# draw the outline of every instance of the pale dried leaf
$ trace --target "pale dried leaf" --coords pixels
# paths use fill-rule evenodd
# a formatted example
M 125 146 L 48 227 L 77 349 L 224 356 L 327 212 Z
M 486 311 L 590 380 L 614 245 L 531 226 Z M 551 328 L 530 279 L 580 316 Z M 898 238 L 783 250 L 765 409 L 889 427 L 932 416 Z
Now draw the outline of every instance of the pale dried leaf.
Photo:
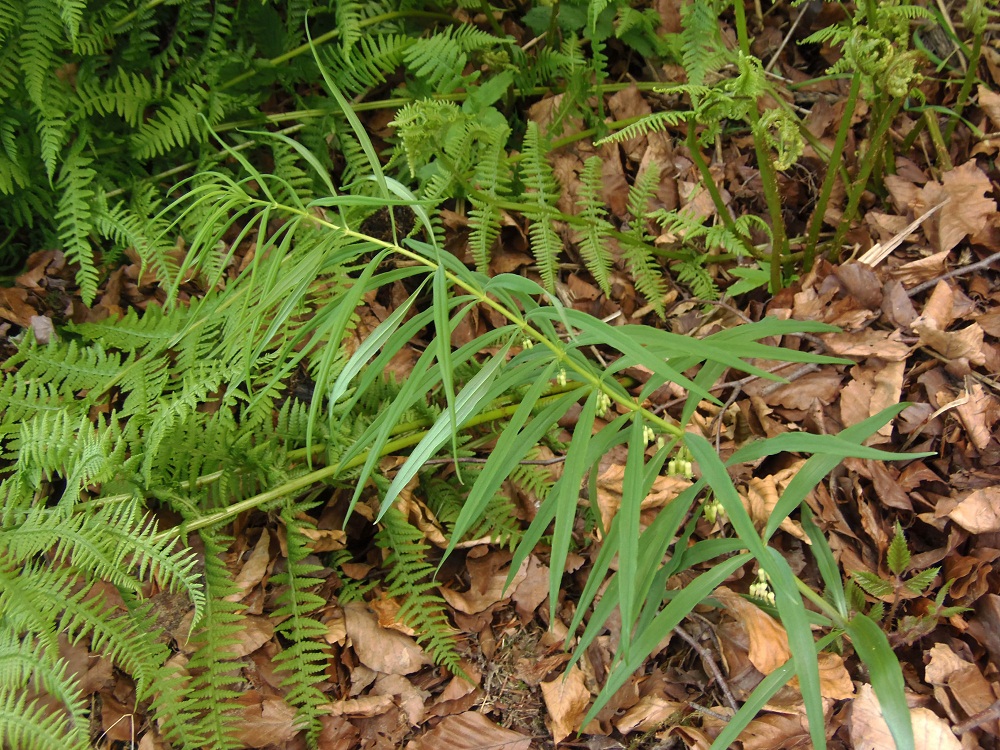
M 440 588 L 442 596 L 452 607 L 466 614 L 474 614 L 482 612 L 491 606 L 512 596 L 513 592 L 524 580 L 527 574 L 528 559 L 523 560 L 509 587 L 505 587 L 508 575 L 511 554 L 501 551 L 494 551 L 481 558 L 469 559 L 467 563 L 471 581 L 469 591 L 459 592 L 444 587 Z
M 896 744 L 882 715 L 877 698 L 871 686 L 867 684 L 862 684 L 852 704 L 850 723 L 850 733 L 854 750 L 895 750 Z M 946 722 L 931 711 L 924 708 L 911 709 L 914 738 L 914 750 L 961 750 L 961 743 L 948 726 Z
M 986 86 L 981 84 L 978 88 L 978 105 L 989 118 L 992 123 L 994 130 L 1000 130 L 1000 93 L 996 93 Z
M 379 626 L 375 616 L 363 602 L 351 602 L 344 605 L 344 609 L 346 630 L 359 661 L 370 669 L 388 674 L 409 674 L 432 662 L 412 638 L 396 631 L 386 629 Z
M 240 571 L 236 576 L 234 582 L 240 592 L 227 597 L 227 601 L 241 601 L 252 588 L 261 583 L 267 571 L 270 559 L 269 547 L 270 535 L 267 529 L 263 527 L 260 538 Z
M 357 698 L 340 700 L 324 706 L 330 713 L 337 716 L 372 717 L 382 714 L 394 707 L 395 703 L 392 695 L 367 695 Z
M 686 704 L 669 700 L 659 695 L 651 694 L 643 697 L 622 716 L 614 721 L 615 726 L 623 735 L 632 732 L 645 732 L 659 727 L 669 719 L 674 718 L 674 723 L 679 723 L 683 716 L 683 712 L 686 708 Z
M 714 594 L 726 607 L 730 614 L 743 626 L 749 638 L 748 659 L 758 671 L 766 675 L 783 665 L 791 656 L 786 632 L 781 624 L 753 604 L 726 587 L 719 587 Z
M 979 534 L 1000 531 L 1000 484 L 973 491 L 948 513 L 949 517 L 963 528 L 972 533 Z
M 284 746 L 292 740 L 298 732 L 295 722 L 296 710 L 280 698 L 270 697 L 263 697 L 255 691 L 241 695 L 238 701 L 242 706 L 238 728 L 237 737 L 244 746 L 250 748 L 262 748 L 273 745 Z
M 553 742 L 557 744 L 574 732 L 578 731 L 581 727 L 591 696 L 585 684 L 584 675 L 581 669 L 574 665 L 566 675 L 560 675 L 553 680 L 540 685 L 548 713 L 548 724 L 553 736 Z
M 406 744 L 406 750 L 530 750 L 531 738 L 510 730 L 499 727 L 480 713 L 472 711 L 458 715 L 446 717 L 433 729 Z

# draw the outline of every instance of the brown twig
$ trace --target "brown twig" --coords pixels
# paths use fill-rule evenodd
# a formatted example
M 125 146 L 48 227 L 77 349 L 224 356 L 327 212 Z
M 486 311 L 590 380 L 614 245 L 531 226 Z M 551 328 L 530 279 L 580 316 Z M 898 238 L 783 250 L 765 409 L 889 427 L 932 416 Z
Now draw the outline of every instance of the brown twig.
M 706 649 L 692 636 L 685 630 L 678 625 L 674 627 L 673 632 L 679 636 L 697 653 L 708 670 L 712 675 L 723 694 L 729 707 L 735 712 L 739 707 L 725 679 L 710 652 Z
M 490 459 L 474 457 L 450 457 L 446 458 L 427 459 L 422 465 L 442 465 L 456 463 L 484 464 Z M 540 465 L 542 466 L 556 464 L 565 461 L 565 456 L 557 456 L 549 459 L 527 460 L 518 461 L 519 465 Z
M 996 252 L 980 261 L 954 269 L 940 276 L 925 282 L 914 287 L 907 291 L 908 296 L 912 297 L 926 290 L 935 286 L 938 282 L 962 275 L 968 274 L 980 269 L 985 268 L 1000 260 L 1000 252 Z
M 963 722 L 954 726 L 951 730 L 957 735 L 961 735 L 989 721 L 1000 718 L 1000 699 L 986 709 L 979 712 Z

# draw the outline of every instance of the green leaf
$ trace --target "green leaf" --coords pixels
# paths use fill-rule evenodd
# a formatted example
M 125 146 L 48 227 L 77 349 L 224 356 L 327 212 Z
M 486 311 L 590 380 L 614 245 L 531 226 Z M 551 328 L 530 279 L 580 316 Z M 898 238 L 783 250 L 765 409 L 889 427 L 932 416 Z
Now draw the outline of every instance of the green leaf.
M 819 571 L 825 585 L 826 594 L 832 602 L 840 615 L 846 619 L 849 614 L 848 607 L 840 571 L 826 537 L 812 520 L 812 513 L 808 506 L 802 506 L 801 524 L 812 543 L 810 548 L 816 560 Z
M 882 598 L 892 595 L 894 589 L 892 584 L 873 573 L 866 571 L 855 571 L 850 574 L 855 582 L 866 592 L 870 595 L 877 598 Z
M 383 498 L 376 521 L 385 513 L 405 486 L 416 474 L 423 465 L 448 439 L 453 434 L 452 423 L 461 425 L 480 408 L 489 390 L 491 384 L 504 364 L 512 342 L 508 343 L 475 375 L 455 398 L 454 414 L 448 413 L 442 414 L 413 450 L 405 463 L 401 466 Z
M 888 725 L 898 750 L 914 750 L 914 738 L 910 711 L 907 704 L 901 667 L 886 636 L 876 623 L 864 615 L 856 615 L 847 625 L 847 632 L 859 657 L 868 668 L 872 686 L 879 701 L 882 715 Z
M 937 575 L 940 569 L 939 567 L 932 567 L 918 573 L 907 580 L 904 584 L 905 588 L 916 594 L 923 594 L 933 582 Z
M 902 528 L 898 520 L 895 524 L 895 532 L 887 553 L 887 563 L 890 570 L 894 575 L 899 576 L 906 571 L 909 565 L 911 557 Z

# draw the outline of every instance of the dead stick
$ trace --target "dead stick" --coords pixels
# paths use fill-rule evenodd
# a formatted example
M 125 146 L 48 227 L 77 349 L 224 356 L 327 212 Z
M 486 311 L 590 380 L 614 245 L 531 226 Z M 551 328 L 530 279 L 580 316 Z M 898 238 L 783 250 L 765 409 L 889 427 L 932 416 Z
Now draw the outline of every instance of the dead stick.
M 685 630 L 678 625 L 674 627 L 673 631 L 685 641 L 699 656 L 708 670 L 713 676 L 724 695 L 727 703 L 734 712 L 738 710 L 739 706 L 719 668 L 709 651 L 702 646 L 698 641 Z
M 960 735 L 977 727 L 986 722 L 1000 717 L 1000 699 L 986 709 L 974 715 L 965 721 L 953 727 L 952 730 L 956 735 Z
M 940 276 L 918 285 L 908 290 L 907 294 L 910 298 L 934 286 L 940 281 L 946 280 L 960 275 L 964 275 L 989 266 L 1000 260 L 1000 252 L 997 252 L 980 261 L 954 269 Z

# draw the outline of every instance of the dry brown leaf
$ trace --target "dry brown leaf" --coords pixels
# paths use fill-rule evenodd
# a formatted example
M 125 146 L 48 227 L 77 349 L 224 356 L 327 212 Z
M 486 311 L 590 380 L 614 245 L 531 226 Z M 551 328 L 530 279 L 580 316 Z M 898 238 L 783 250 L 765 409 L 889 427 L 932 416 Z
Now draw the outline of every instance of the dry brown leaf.
M 855 686 L 844 664 L 843 658 L 837 654 L 823 651 L 818 656 L 820 679 L 821 695 L 825 698 L 836 700 L 842 700 L 852 697 L 855 693 Z
M 305 524 L 298 527 L 298 531 L 309 540 L 309 547 L 315 554 L 341 550 L 345 548 L 346 544 L 346 532 L 340 529 L 318 529 Z
M 613 722 L 615 727 L 623 734 L 627 734 L 631 732 L 645 732 L 659 727 L 672 717 L 676 720 L 672 723 L 679 723 L 687 704 L 669 700 L 659 695 L 652 694 L 644 696 L 622 716 Z
M 340 700 L 324 706 L 331 714 L 339 716 L 370 717 L 377 716 L 384 713 L 394 707 L 395 703 L 392 695 L 366 695 L 358 698 Z
M 784 714 L 766 713 L 750 722 L 739 736 L 744 750 L 775 750 L 775 748 L 795 748 L 809 745 L 809 732 L 808 723 L 805 716 L 800 714 Z
M 620 464 L 612 464 L 598 476 L 597 482 L 598 494 L 597 502 L 601 515 L 603 528 L 608 529 L 621 504 L 624 481 L 625 466 Z M 655 479 L 649 494 L 643 499 L 640 506 L 642 510 L 649 510 L 663 507 L 691 485 L 691 481 L 680 476 L 671 476 L 661 475 Z
M 791 657 L 786 631 L 776 620 L 742 597 L 725 587 L 719 587 L 714 594 L 725 606 L 729 612 L 745 629 L 749 638 L 748 658 L 755 668 L 764 675 L 769 674 L 782 665 Z
M 509 587 L 504 586 L 507 581 L 511 557 L 509 553 L 497 550 L 491 552 L 480 558 L 468 558 L 467 565 L 470 576 L 470 589 L 465 592 L 458 592 L 444 587 L 440 588 L 441 594 L 449 605 L 466 614 L 475 614 L 484 611 L 494 604 L 510 598 L 519 585 L 523 582 L 527 574 L 528 559 L 522 562 Z
M 977 666 L 963 659 L 946 645 L 938 643 L 926 652 L 930 659 L 925 670 L 925 680 L 934 687 L 934 696 L 955 723 L 985 710 L 995 701 L 994 690 Z M 998 731 L 997 720 L 982 724 L 984 729 L 995 735 Z M 964 718 L 955 712 L 952 700 L 952 695 L 965 714 Z
M 902 283 L 904 287 L 909 288 L 941 276 L 947 269 L 947 259 L 950 251 L 943 251 L 921 259 L 907 263 L 890 272 L 890 277 Z
M 244 617 L 235 637 L 236 641 L 232 649 L 233 655 L 238 658 L 251 654 L 270 640 L 274 633 L 274 622 L 268 616 L 260 616 L 250 615 Z
M 556 745 L 572 733 L 580 730 L 591 696 L 585 684 L 584 675 L 581 669 L 574 665 L 566 675 L 560 675 L 553 680 L 540 685 L 548 713 L 548 724 L 553 736 L 553 741 Z
M 426 701 L 430 697 L 430 693 L 417 687 L 406 678 L 400 675 L 379 675 L 371 691 L 371 695 L 383 695 L 392 696 L 396 705 L 402 710 L 411 726 L 418 726 L 423 722 L 426 714 Z
M 981 451 L 989 445 L 993 437 L 993 428 L 1000 417 L 1000 406 L 994 396 L 986 391 L 980 383 L 973 383 L 967 390 L 959 394 L 961 401 L 955 409 L 973 445 Z
M 920 344 L 929 347 L 949 361 L 966 360 L 972 364 L 981 365 L 985 363 L 985 356 L 983 352 L 984 331 L 977 323 L 972 323 L 965 328 L 957 331 L 948 331 L 938 330 L 933 320 L 921 317 L 912 322 L 911 327 L 920 337 Z
M 835 400 L 840 391 L 843 376 L 832 367 L 808 373 L 776 389 L 766 392 L 763 397 L 768 405 L 777 406 L 789 409 L 807 409 L 812 407 L 817 403 L 827 406 Z
M 510 730 L 499 727 L 477 711 L 470 711 L 459 715 L 445 717 L 434 729 L 407 743 L 405 750 L 530 750 L 531 738 Z
M 12 288 L 0 288 L 0 319 L 5 319 L 27 329 L 30 325 L 31 317 L 37 314 L 36 309 L 27 304 L 28 293 L 26 289 Z
M 549 593 L 549 568 L 538 560 L 535 555 L 530 555 L 523 580 L 516 588 L 512 597 L 519 617 L 527 624 L 534 615 L 535 611 L 545 600 Z
M 978 88 L 978 94 L 977 99 L 978 105 L 989 118 L 993 125 L 994 130 L 1000 130 L 1000 93 L 996 93 L 986 86 L 981 84 Z
M 934 206 L 948 200 L 935 217 L 925 224 L 925 231 L 938 252 L 948 252 L 969 235 L 975 234 L 984 228 L 988 218 L 997 211 L 996 202 L 985 196 L 993 191 L 989 177 L 981 170 L 973 159 L 941 175 L 941 183 L 929 182 L 921 189 L 913 206 L 914 213 L 919 215 Z
M 387 674 L 410 674 L 431 663 L 430 659 L 412 638 L 396 631 L 380 627 L 375 616 L 363 602 L 349 602 L 343 606 L 346 630 L 359 661 L 370 669 Z
M 852 704 L 849 727 L 854 750 L 895 750 L 896 744 L 882 715 L 878 701 L 871 686 L 867 684 L 862 684 Z M 962 744 L 950 729 L 945 721 L 926 708 L 911 709 L 914 738 L 914 750 L 962 750 Z
M 1000 531 L 1000 484 L 973 491 L 963 499 L 947 514 L 950 518 L 971 533 L 978 534 Z
M 237 701 L 241 706 L 237 737 L 244 746 L 250 748 L 262 748 L 273 745 L 284 746 L 291 742 L 298 732 L 295 720 L 296 710 L 280 698 L 263 696 L 254 690 L 240 696 Z
M 260 538 L 240 571 L 236 576 L 234 581 L 239 591 L 227 597 L 228 601 L 238 602 L 242 600 L 252 588 L 261 583 L 267 571 L 270 560 L 269 546 L 270 540 L 270 535 L 267 529 L 263 527 Z
M 882 410 L 899 402 L 902 391 L 906 361 L 881 362 L 874 358 L 863 365 L 851 368 L 850 373 L 853 379 L 842 389 L 840 405 L 841 421 L 845 427 L 859 423 Z M 892 422 L 882 427 L 868 442 L 875 442 L 892 434 Z
M 912 350 L 910 346 L 902 341 L 902 333 L 898 330 L 888 332 L 868 329 L 863 331 L 823 334 L 819 337 L 824 341 L 828 354 L 835 356 L 862 357 L 876 357 L 881 360 L 890 361 L 906 360 Z
M 442 549 L 447 547 L 448 542 L 444 535 L 440 524 L 433 513 L 413 492 L 419 480 L 414 479 L 401 490 L 396 503 L 396 508 L 417 528 L 422 532 L 427 540 Z
M 806 461 L 801 460 L 777 473 L 763 477 L 754 477 L 749 480 L 744 493 L 740 493 L 756 528 L 763 529 L 767 524 L 781 494 Z M 779 528 L 805 543 L 810 544 L 809 537 L 798 523 L 787 517 L 782 520 Z

